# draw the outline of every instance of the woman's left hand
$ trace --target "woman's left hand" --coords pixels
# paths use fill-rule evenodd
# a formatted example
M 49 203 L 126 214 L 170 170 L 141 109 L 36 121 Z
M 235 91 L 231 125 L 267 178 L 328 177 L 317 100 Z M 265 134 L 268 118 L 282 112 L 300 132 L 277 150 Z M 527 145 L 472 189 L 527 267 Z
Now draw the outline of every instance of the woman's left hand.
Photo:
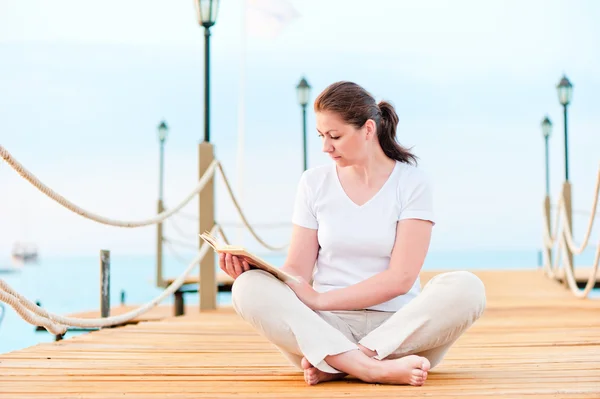
M 321 294 L 315 290 L 313 288 L 310 284 L 300 277 L 296 277 L 300 282 L 296 282 L 292 280 L 287 281 L 286 283 L 296 294 L 299 299 L 312 310 L 319 310 L 320 304 Z

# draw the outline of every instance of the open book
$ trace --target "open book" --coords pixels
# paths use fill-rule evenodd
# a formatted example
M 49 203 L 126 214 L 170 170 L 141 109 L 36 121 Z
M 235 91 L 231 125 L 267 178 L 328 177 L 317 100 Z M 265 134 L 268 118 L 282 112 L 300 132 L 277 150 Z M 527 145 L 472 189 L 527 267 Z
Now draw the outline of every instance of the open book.
M 282 281 L 293 280 L 291 281 L 299 282 L 298 278 L 272 265 L 255 255 L 249 252 L 243 247 L 224 244 L 217 241 L 217 239 L 209 233 L 205 232 L 199 236 L 214 249 L 214 251 L 218 253 L 228 253 L 236 256 L 244 260 L 252 267 L 260 269 L 270 273 Z

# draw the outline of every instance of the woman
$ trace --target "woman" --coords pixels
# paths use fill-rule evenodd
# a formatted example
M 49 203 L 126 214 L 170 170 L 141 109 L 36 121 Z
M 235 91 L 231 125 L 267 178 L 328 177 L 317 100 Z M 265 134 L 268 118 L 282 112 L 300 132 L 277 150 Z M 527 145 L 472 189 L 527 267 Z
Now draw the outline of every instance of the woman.
M 220 255 L 220 267 L 233 278 L 232 299 L 236 312 L 276 346 L 293 364 L 304 370 L 305 381 L 310 385 L 351 375 L 366 382 L 419 385 L 424 383 L 430 369 L 439 363 L 449 348 L 481 315 L 485 307 L 485 290 L 481 281 L 470 272 L 450 272 L 437 275 L 421 290 L 419 274 L 428 250 L 434 219 L 431 188 L 426 176 L 415 166 L 416 157 L 396 142 L 397 115 L 392 105 L 384 101 L 377 104 L 372 96 L 359 85 L 349 82 L 337 82 L 326 88 L 315 101 L 316 126 L 323 143 L 323 151 L 331 156 L 334 164 L 309 169 L 301 175 L 294 207 L 292 236 L 287 258 L 282 269 L 300 277 L 301 282 L 282 282 L 264 271 L 250 270 L 248 264 L 230 255 Z

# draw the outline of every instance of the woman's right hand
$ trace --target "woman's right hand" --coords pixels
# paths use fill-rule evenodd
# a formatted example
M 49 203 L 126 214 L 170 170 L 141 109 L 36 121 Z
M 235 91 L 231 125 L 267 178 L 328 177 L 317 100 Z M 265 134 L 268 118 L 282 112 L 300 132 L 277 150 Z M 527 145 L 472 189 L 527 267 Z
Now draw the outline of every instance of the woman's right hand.
M 239 258 L 228 253 L 219 253 L 219 266 L 224 272 L 235 280 L 238 277 L 244 272 L 250 270 L 250 266 L 246 261 Z

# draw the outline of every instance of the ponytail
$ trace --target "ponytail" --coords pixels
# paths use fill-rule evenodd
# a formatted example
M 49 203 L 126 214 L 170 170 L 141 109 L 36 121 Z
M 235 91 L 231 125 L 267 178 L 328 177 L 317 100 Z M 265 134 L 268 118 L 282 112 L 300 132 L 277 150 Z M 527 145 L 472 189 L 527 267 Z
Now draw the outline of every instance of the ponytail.
M 378 107 L 381 113 L 381 117 L 378 126 L 378 140 L 382 149 L 386 156 L 400 162 L 410 164 L 417 164 L 417 157 L 408 150 L 400 145 L 396 140 L 396 131 L 399 120 L 398 116 L 393 106 L 388 101 L 380 101 Z

